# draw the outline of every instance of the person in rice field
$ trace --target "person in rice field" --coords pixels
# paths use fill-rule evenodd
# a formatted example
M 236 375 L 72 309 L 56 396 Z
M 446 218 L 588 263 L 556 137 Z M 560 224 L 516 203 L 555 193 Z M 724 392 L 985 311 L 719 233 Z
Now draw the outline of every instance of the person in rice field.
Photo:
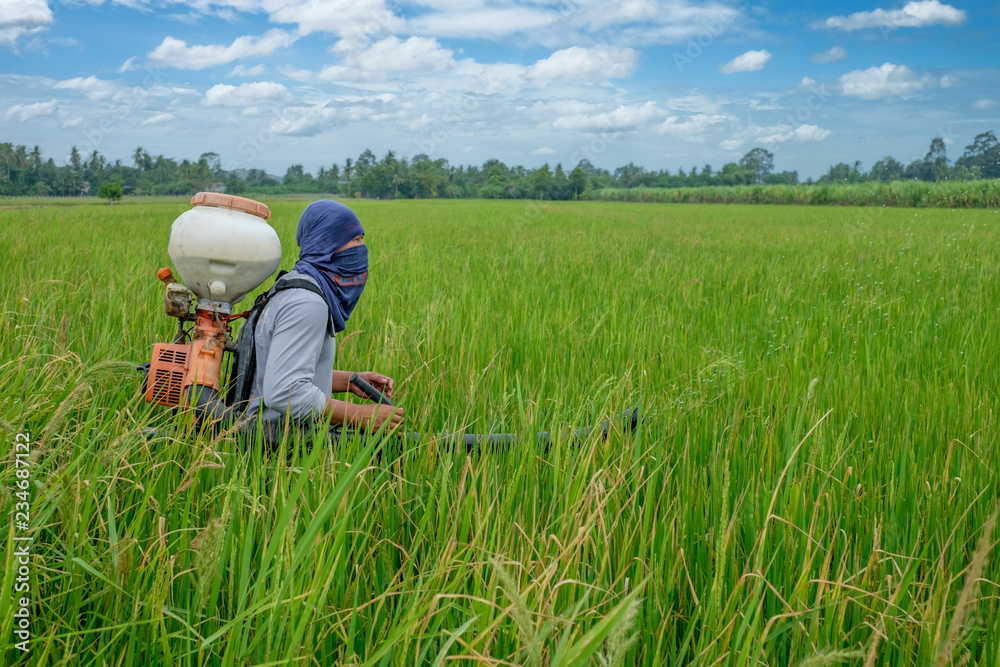
M 280 277 L 276 284 L 278 288 L 259 314 L 254 330 L 256 365 L 245 422 L 253 429 L 261 428 L 266 443 L 273 445 L 287 429 L 309 430 L 319 423 L 340 427 L 374 431 L 388 421 L 391 428 L 399 427 L 405 418 L 402 408 L 385 405 L 351 403 L 332 396 L 349 391 L 364 397 L 362 392 L 349 383 L 352 372 L 334 370 L 337 333 L 343 331 L 362 294 L 368 278 L 368 250 L 364 240 L 364 230 L 356 214 L 347 206 L 331 200 L 320 200 L 308 205 L 299 220 L 296 237 L 301 252 L 293 270 Z M 358 374 L 389 398 L 394 393 L 394 379 L 380 373 L 368 371 Z M 299 289 L 280 289 L 282 281 L 299 281 Z

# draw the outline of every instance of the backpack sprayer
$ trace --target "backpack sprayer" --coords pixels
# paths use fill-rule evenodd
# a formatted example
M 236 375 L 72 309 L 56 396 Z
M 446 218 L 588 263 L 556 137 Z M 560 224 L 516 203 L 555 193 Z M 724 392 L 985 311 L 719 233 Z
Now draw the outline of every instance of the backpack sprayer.
M 154 344 L 151 361 L 138 368 L 145 372 L 145 401 L 193 412 L 197 422 L 234 423 L 241 417 L 249 399 L 256 367 L 253 331 L 257 319 L 266 302 L 277 290 L 291 288 L 320 289 L 306 280 L 281 280 L 265 295 L 261 295 L 250 311 L 234 315 L 233 307 L 277 270 L 281 257 L 281 244 L 275 231 L 266 221 L 270 216 L 268 206 L 250 199 L 216 193 L 199 193 L 191 199 L 192 209 L 180 215 L 172 225 L 167 251 L 183 282 L 179 282 L 169 268 L 160 269 L 156 277 L 165 284 L 164 307 L 166 314 L 178 320 L 177 331 L 171 344 Z M 464 444 L 469 450 L 484 446 L 510 445 L 518 440 L 515 434 L 430 434 L 406 433 L 405 440 L 416 443 L 431 438 L 453 448 Z M 393 405 L 386 397 L 355 373 L 349 381 L 375 403 Z M 622 414 L 626 430 L 634 430 L 638 420 L 638 408 Z M 232 336 L 232 322 L 245 316 L 247 320 L 235 341 Z M 226 354 L 232 355 L 228 384 L 221 381 Z M 588 438 L 592 428 L 575 429 L 572 436 L 579 441 Z M 536 440 L 545 447 L 551 443 L 549 432 L 539 432 Z M 607 437 L 608 427 L 606 420 L 601 427 L 601 437 Z M 349 432 L 332 431 L 337 437 Z
M 238 348 L 232 337 L 232 322 L 246 314 L 233 314 L 233 306 L 275 272 L 281 260 L 281 243 L 276 233 L 266 221 L 271 216 L 268 206 L 250 199 L 215 193 L 199 193 L 191 199 L 192 209 L 181 214 L 172 225 L 167 251 L 183 282 L 177 280 L 169 268 L 161 269 L 157 275 L 165 285 L 164 305 L 166 314 L 179 320 L 173 343 L 153 345 L 152 362 L 140 368 L 146 371 L 145 400 L 164 406 L 193 410 L 199 419 L 223 419 L 236 416 L 238 405 L 221 397 L 223 361 L 226 354 L 235 354 Z

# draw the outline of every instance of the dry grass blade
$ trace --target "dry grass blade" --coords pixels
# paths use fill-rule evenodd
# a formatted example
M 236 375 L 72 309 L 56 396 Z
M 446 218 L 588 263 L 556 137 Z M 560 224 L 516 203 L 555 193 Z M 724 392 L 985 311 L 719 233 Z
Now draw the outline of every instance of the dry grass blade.
M 993 533 L 1000 507 L 993 512 L 983 528 L 966 572 L 965 581 L 954 610 L 952 618 L 945 641 L 940 650 L 936 667 L 943 667 L 953 661 L 953 653 L 969 609 L 975 604 L 974 598 L 978 589 L 978 585 L 986 565 L 988 556 L 993 544 Z

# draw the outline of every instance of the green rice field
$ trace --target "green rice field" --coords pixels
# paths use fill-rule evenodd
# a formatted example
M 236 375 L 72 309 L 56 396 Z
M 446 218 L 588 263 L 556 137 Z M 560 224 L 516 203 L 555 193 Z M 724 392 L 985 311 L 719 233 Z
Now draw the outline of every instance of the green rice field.
M 69 205 L 0 200 L 0 439 L 0 500 L 7 511 L 0 611 L 0 663 L 43 665 L 560 665 L 1000 665 L 1000 563 L 996 525 L 1000 479 L 1000 210 L 497 201 L 354 202 L 373 260 L 367 290 L 338 344 L 337 368 L 393 375 L 409 432 L 564 432 L 612 417 L 608 439 L 562 437 L 546 452 L 526 437 L 505 451 L 452 452 L 429 439 L 408 446 L 396 438 L 288 444 L 278 453 L 262 452 L 231 431 L 190 434 L 174 426 L 170 411 L 144 403 L 136 365 L 149 360 L 152 343 L 171 341 L 175 323 L 164 314 L 157 270 L 166 265 L 170 223 L 190 205 L 181 199 Z M 295 226 L 309 199 L 268 200 L 289 269 L 296 259 Z M 612 418 L 635 405 L 643 416 L 636 433 L 626 433 Z

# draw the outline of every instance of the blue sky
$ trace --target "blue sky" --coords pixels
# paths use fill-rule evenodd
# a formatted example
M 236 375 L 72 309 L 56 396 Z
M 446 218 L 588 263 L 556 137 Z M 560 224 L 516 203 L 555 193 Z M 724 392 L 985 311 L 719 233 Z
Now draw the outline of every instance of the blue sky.
M 257 167 L 279 175 L 296 162 L 312 172 L 370 149 L 381 157 L 389 148 L 408 158 L 420 152 L 458 164 L 480 164 L 489 157 L 533 169 L 545 162 L 570 168 L 583 158 L 610 170 L 629 162 L 656 169 L 720 167 L 759 145 L 774 153 L 776 170 L 798 170 L 802 178 L 821 176 L 833 163 L 860 160 L 864 169 L 888 154 L 905 163 L 924 156 L 933 137 L 943 137 L 952 160 L 982 131 L 1000 132 L 1000 2 L 827 2 L 776 0 L 433 0 L 85 0 L 65 4 L 48 0 L 0 0 L 0 141 L 36 146 L 63 165 L 72 146 L 129 163 L 136 147 L 180 160 L 216 151 L 226 168 Z

